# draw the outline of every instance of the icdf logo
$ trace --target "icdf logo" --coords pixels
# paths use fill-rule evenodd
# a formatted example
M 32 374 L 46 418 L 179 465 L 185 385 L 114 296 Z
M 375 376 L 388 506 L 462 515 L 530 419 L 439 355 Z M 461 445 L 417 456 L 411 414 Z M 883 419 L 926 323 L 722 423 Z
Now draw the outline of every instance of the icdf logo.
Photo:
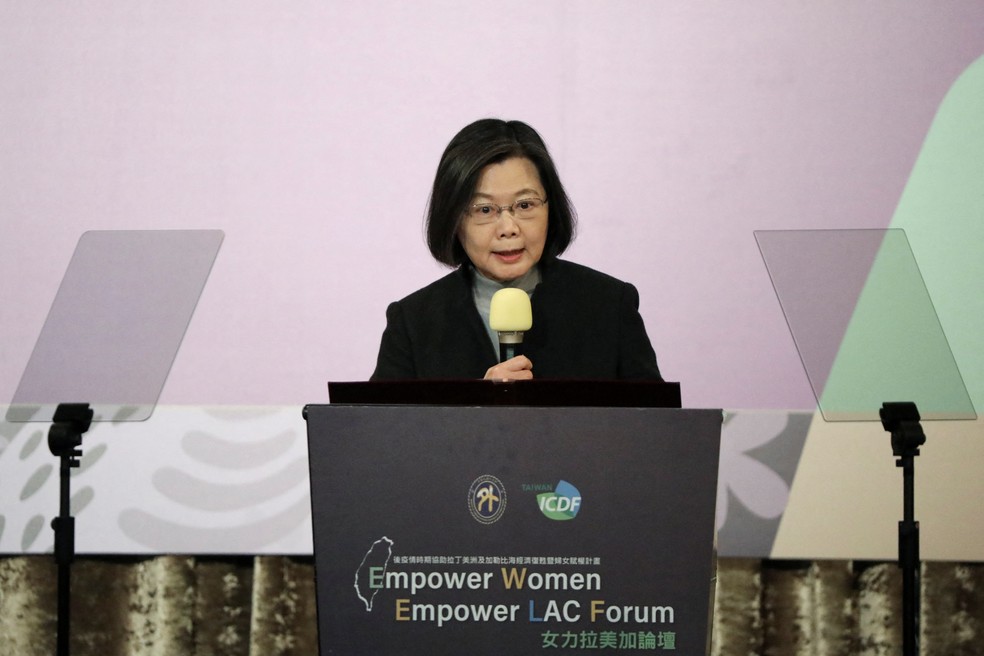
M 552 492 L 537 494 L 537 499 L 540 510 L 547 517 L 553 520 L 564 521 L 574 519 L 580 510 L 582 499 L 579 490 L 567 481 L 561 480 Z
M 470 486 L 468 499 L 469 509 L 474 519 L 485 524 L 492 524 L 502 517 L 506 505 L 506 493 L 502 482 L 494 476 L 484 475 L 476 479 Z

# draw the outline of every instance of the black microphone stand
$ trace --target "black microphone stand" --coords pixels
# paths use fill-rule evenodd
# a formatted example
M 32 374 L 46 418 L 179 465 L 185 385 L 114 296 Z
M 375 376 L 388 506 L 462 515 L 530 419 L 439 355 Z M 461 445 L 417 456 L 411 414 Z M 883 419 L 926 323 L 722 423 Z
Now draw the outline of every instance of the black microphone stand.
M 81 448 L 82 435 L 89 430 L 94 413 L 88 404 L 60 404 L 55 411 L 48 437 L 49 448 L 53 455 L 60 457 L 60 503 L 59 514 L 51 523 L 55 534 L 54 554 L 58 569 L 58 593 L 57 656 L 68 656 L 70 652 L 71 565 L 74 559 L 75 519 L 71 516 L 70 501 L 70 470 L 79 466 L 79 458 L 82 454 Z
M 903 584 L 903 656 L 919 656 L 920 588 L 919 523 L 914 520 L 914 457 L 919 455 L 919 448 L 927 440 L 920 424 L 921 417 L 915 404 L 910 402 L 883 403 L 880 414 L 884 429 L 891 433 L 892 452 L 898 459 L 895 465 L 903 469 L 903 483 L 904 505 L 903 520 L 899 522 L 899 566 L 902 570 Z

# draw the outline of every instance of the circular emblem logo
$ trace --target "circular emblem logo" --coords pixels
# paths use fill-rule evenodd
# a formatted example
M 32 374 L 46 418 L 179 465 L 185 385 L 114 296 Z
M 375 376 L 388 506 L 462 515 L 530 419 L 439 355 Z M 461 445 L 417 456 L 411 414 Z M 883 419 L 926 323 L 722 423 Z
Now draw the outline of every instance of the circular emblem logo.
M 484 475 L 479 477 L 471 484 L 468 495 L 468 505 L 471 514 L 476 521 L 485 524 L 492 524 L 500 519 L 506 507 L 506 491 L 501 481 L 493 475 Z

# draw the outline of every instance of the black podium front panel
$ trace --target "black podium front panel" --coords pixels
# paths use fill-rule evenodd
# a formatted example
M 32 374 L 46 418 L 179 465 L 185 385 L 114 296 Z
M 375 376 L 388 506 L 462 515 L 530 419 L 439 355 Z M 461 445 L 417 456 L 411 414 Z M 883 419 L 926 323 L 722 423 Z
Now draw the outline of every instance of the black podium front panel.
M 721 411 L 612 408 L 309 406 L 308 425 L 321 654 L 365 655 L 415 654 L 520 655 L 552 653 L 574 654 L 602 649 L 625 654 L 666 651 L 681 654 L 706 653 Z

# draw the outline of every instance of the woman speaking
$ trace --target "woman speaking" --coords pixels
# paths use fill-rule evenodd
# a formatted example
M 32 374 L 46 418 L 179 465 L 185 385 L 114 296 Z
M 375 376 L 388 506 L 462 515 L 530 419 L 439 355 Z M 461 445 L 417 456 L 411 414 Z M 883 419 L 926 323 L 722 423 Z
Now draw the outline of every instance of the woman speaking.
M 586 267 L 558 259 L 575 237 L 576 215 L 544 143 L 537 132 L 523 122 L 484 118 L 465 127 L 452 139 L 442 155 L 435 178 L 426 219 L 427 244 L 434 258 L 456 270 L 389 306 L 373 380 L 482 378 L 504 380 L 540 378 L 591 379 L 661 379 L 656 357 L 638 310 L 638 293 L 632 285 Z M 523 340 L 523 353 L 499 363 L 497 334 L 489 326 L 489 306 L 494 293 L 509 286 L 530 294 L 533 321 Z

